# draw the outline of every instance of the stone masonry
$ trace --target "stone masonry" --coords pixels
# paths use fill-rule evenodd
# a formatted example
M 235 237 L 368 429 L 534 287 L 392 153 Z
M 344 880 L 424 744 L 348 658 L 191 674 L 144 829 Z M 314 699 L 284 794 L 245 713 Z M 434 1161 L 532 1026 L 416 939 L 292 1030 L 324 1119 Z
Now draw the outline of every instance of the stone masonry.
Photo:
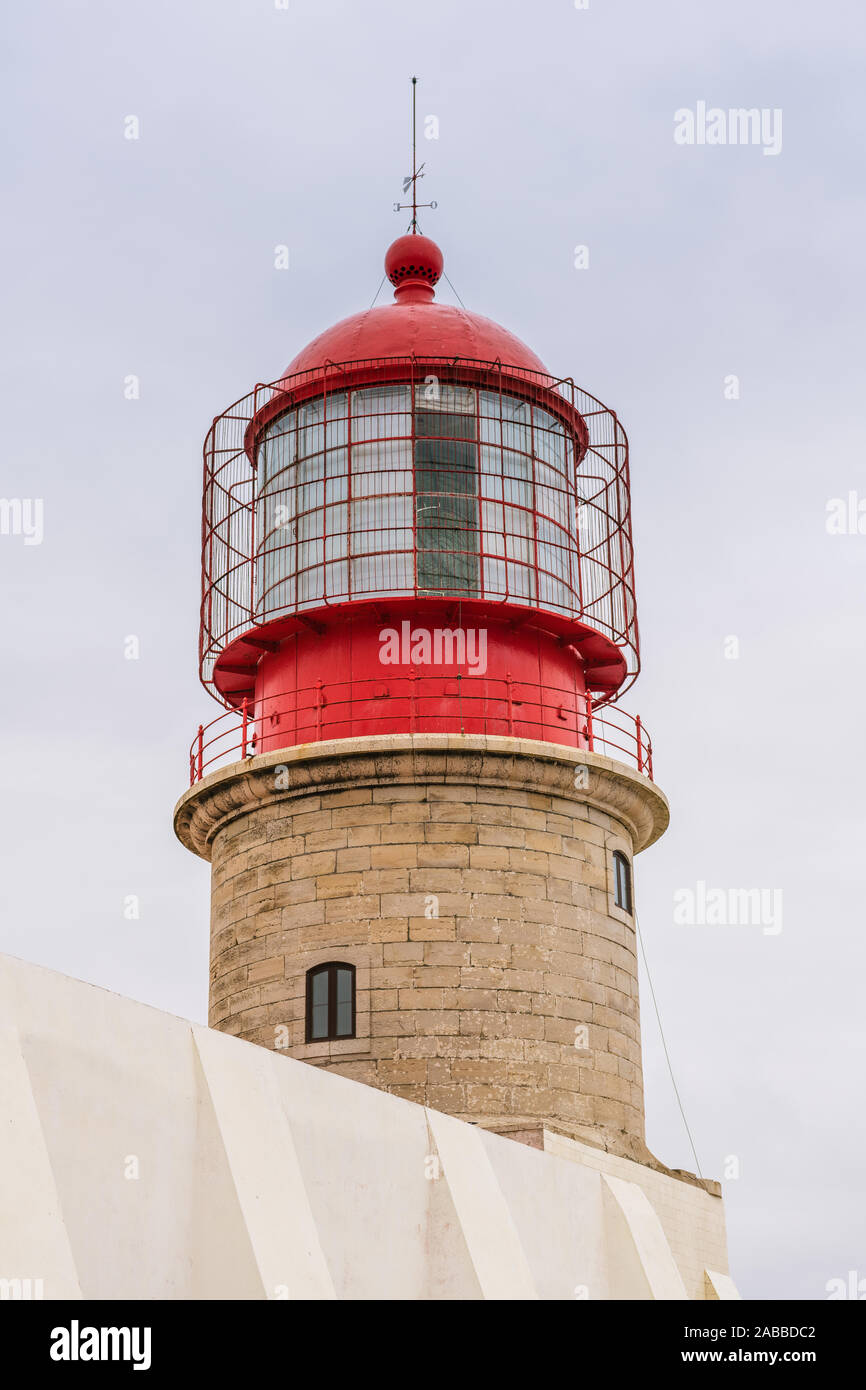
M 667 800 L 647 778 L 608 758 L 556 745 L 493 737 L 410 734 L 306 745 L 235 763 L 191 788 L 175 809 L 175 827 L 182 842 L 212 864 L 210 1026 L 426 1105 L 530 1141 L 543 1125 L 623 1155 L 655 1164 L 645 1147 L 634 919 L 614 906 L 613 852 L 631 857 L 659 837 L 668 823 Z M 305 1043 L 305 976 L 309 967 L 332 959 L 356 965 L 357 1037 L 330 1043 Z

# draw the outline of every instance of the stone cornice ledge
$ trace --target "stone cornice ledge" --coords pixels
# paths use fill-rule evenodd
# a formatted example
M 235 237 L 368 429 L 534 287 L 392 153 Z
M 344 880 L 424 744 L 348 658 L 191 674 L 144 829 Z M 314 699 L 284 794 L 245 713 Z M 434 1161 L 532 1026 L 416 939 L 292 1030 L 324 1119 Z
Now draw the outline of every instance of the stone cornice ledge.
M 214 835 L 237 817 L 267 805 L 285 803 L 322 791 L 417 782 L 462 782 L 477 786 L 495 786 L 548 795 L 601 810 L 621 821 L 629 831 L 636 853 L 654 843 L 670 823 L 667 798 L 653 782 L 627 765 L 594 753 L 550 743 L 496 736 L 421 733 L 375 736 L 306 744 L 274 751 L 225 766 L 196 783 L 181 797 L 174 810 L 174 830 L 184 846 L 209 861 Z M 588 786 L 576 788 L 574 772 L 580 765 L 589 768 Z M 274 769 L 281 768 L 280 787 L 275 786 Z

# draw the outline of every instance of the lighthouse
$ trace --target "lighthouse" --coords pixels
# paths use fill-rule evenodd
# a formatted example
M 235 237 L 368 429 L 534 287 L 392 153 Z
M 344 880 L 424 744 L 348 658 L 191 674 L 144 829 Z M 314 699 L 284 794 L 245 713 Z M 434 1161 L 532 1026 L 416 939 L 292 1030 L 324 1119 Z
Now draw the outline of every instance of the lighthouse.
M 627 438 L 615 414 L 496 322 L 436 298 L 444 263 L 440 247 L 418 231 L 415 208 L 411 227 L 384 255 L 394 301 L 350 315 L 303 347 L 274 382 L 256 387 L 217 418 L 205 439 L 200 677 L 222 712 L 198 729 L 190 748 L 189 787 L 174 812 L 178 838 L 213 866 L 209 1023 L 214 1028 L 536 1146 L 545 1129 L 642 1162 L 656 1163 L 645 1148 L 633 862 L 668 826 L 668 803 L 655 781 L 651 740 L 640 718 L 620 702 L 639 670 Z

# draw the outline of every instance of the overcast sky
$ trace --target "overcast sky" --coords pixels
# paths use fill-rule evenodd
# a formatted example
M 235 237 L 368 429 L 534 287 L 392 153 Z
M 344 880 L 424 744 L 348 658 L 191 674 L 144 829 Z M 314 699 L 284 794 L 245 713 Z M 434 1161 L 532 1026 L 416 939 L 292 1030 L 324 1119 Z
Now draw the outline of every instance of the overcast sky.
M 391 209 L 407 167 L 409 76 L 419 74 L 419 115 L 438 117 L 439 139 L 420 142 L 437 211 L 424 217 L 460 298 L 522 336 L 557 375 L 569 375 L 617 411 L 630 437 L 643 674 L 625 700 L 653 733 L 657 779 L 672 801 L 671 829 L 635 866 L 639 914 L 676 1078 L 705 1176 L 740 1170 L 724 1184 L 732 1272 L 744 1296 L 822 1299 L 831 1278 L 866 1277 L 864 1049 L 864 534 L 827 532 L 831 499 L 866 499 L 864 456 L 864 19 L 858 0 L 667 0 L 505 1 L 293 0 L 158 0 L 130 3 L 16 5 L 3 51 L 6 317 L 1 497 L 44 501 L 43 543 L 0 534 L 3 610 L 1 950 L 199 1020 L 206 1019 L 209 869 L 173 840 L 171 809 L 187 783 L 187 750 L 197 723 L 219 712 L 196 682 L 202 439 L 213 417 L 258 381 L 270 381 L 321 328 L 373 300 L 386 246 L 406 225 Z M 668 1076 L 644 973 L 641 980 L 649 1146 L 670 1166 L 695 1167 Z M 697 886 L 782 890 L 783 927 L 675 925 L 674 893 Z M 776 122 L 773 144 L 677 144 L 675 112 L 756 107 Z M 291 268 L 275 270 L 274 247 L 285 244 Z M 139 377 L 140 399 L 125 400 L 124 380 Z M 123 917 L 128 895 L 140 898 L 139 920 Z M 140 639 L 140 660 L 124 659 L 127 637 Z M 575 269 L 575 246 L 588 246 L 589 267 Z

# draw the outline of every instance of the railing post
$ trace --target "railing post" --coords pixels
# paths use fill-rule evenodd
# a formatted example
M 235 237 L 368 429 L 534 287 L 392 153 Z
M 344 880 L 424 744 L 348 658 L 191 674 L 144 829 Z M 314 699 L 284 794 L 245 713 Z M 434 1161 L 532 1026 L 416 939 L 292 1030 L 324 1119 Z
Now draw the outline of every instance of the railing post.
M 410 712 L 409 716 L 410 726 L 410 733 L 416 732 L 416 695 L 415 684 L 417 677 L 415 671 L 410 671 L 409 675 L 410 687 Z
M 321 740 L 322 726 L 322 710 L 324 705 L 323 688 L 323 682 L 320 678 L 317 682 L 316 697 L 316 737 L 317 741 Z
M 514 736 L 513 703 L 513 680 L 510 671 L 506 673 L 507 703 L 508 731 L 510 736 Z
M 197 744 L 197 780 L 201 780 L 203 773 L 203 727 L 201 724 L 198 729 Z
M 189 759 L 189 764 L 190 786 L 193 786 L 195 782 L 195 756 L 193 750 L 190 748 Z
M 247 753 L 248 712 L 248 700 L 245 696 L 242 703 L 242 759 L 246 759 Z
M 588 748 L 590 752 L 594 751 L 593 720 L 592 697 L 588 688 L 585 692 L 586 720 L 586 732 L 588 744 Z
M 643 772 L 643 753 L 642 730 L 641 718 L 638 714 L 635 718 L 636 730 L 637 752 L 637 764 L 639 772 Z

